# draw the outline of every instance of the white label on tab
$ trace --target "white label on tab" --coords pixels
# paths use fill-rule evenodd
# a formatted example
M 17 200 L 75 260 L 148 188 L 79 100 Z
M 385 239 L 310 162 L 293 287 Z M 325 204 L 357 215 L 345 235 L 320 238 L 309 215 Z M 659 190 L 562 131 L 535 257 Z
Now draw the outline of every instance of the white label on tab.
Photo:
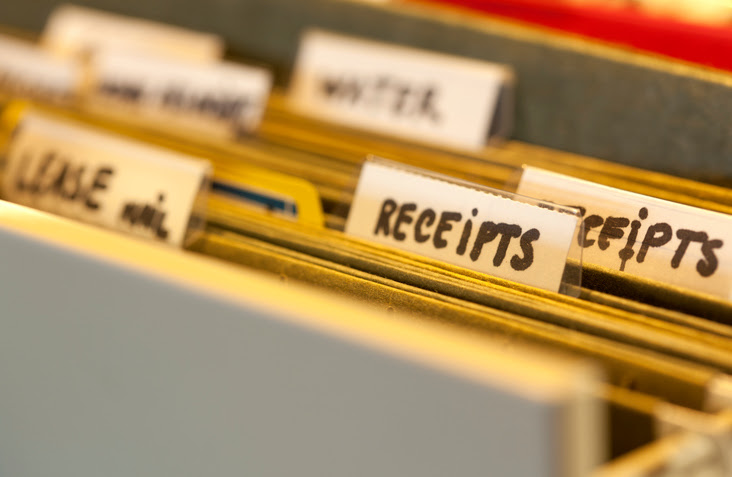
M 75 62 L 54 57 L 34 45 L 9 37 L 0 35 L 0 94 L 52 102 L 70 102 L 76 95 L 81 76 L 81 69 Z
M 3 182 L 4 197 L 11 201 L 86 222 L 178 245 L 184 244 L 195 203 L 212 173 L 208 162 L 92 129 L 78 124 L 64 122 L 33 112 L 25 112 L 18 125 L 7 153 L 7 164 Z
M 363 166 L 345 229 L 347 234 L 521 283 L 554 291 L 559 290 L 567 259 L 578 222 L 578 217 L 510 199 L 478 189 L 376 162 L 368 161 Z
M 386 134 L 453 147 L 473 150 L 482 148 L 486 143 L 502 86 L 513 79 L 509 69 L 495 64 L 374 42 L 317 31 L 309 31 L 302 39 L 289 95 L 292 105 L 302 113 L 321 119 Z
M 525 166 L 517 193 L 583 209 L 584 236 L 576 238 L 583 247 L 583 262 L 621 271 L 628 274 L 669 284 L 728 299 L 732 299 L 732 216 L 649 197 L 530 167 Z
M 267 70 L 230 63 L 205 64 L 152 57 L 126 52 L 105 51 L 95 55 L 91 63 L 92 75 L 85 104 L 96 111 L 121 118 L 129 118 L 158 127 L 179 128 L 196 134 L 228 139 L 254 130 L 258 127 L 266 106 L 271 85 L 271 75 Z
M 221 58 L 223 54 L 223 40 L 218 36 L 213 34 L 198 32 L 156 22 L 104 12 L 72 5 L 64 5 L 55 9 L 50 16 L 43 32 L 42 45 L 57 54 L 77 58 L 108 49 L 132 51 L 157 56 L 178 58 L 196 61 L 212 62 Z

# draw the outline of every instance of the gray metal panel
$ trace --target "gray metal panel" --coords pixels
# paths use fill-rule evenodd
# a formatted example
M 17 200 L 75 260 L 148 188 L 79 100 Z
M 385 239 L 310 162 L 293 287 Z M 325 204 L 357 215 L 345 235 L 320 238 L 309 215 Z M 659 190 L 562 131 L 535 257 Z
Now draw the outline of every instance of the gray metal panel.
M 596 440 L 598 435 L 572 435 L 577 429 L 567 428 L 568 401 L 540 397 L 542 393 L 527 396 L 398 354 L 292 321 L 271 309 L 230 300 L 144 271 L 21 232 L 0 224 L 0 384 L 0 475 L 17 477 L 305 475 L 392 476 L 560 476 L 564 458 L 577 458 L 566 444 L 570 439 Z M 118 253 L 132 255 L 138 242 L 115 242 Z
M 301 31 L 311 26 L 512 65 L 517 73 L 515 138 L 523 141 L 693 178 L 732 179 L 732 141 L 728 124 L 729 113 L 732 109 L 732 76 L 661 59 L 608 48 L 570 37 L 556 37 L 534 30 L 454 12 L 437 13 L 420 5 L 400 4 L 387 7 L 343 0 L 226 0 L 188 1 L 160 0 L 125 2 L 114 0 L 81 0 L 77 3 L 220 33 L 235 51 L 277 66 L 281 83 L 291 67 Z M 3 23 L 39 31 L 55 0 L 35 0 L 31 2 L 0 1 L 0 17 Z

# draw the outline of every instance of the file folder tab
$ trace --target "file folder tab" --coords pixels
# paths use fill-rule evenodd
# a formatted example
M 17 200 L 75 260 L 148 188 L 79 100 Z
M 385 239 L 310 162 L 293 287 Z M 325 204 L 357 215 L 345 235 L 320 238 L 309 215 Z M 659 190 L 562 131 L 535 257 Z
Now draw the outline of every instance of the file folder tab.
M 530 203 L 512 195 L 414 168 L 376 159 L 364 163 L 345 229 L 347 234 L 492 275 L 553 291 L 560 291 L 568 259 L 573 248 L 572 244 L 581 220 L 576 210 L 536 202 Z
M 380 43 L 314 30 L 306 33 L 302 40 L 289 93 L 292 106 L 302 113 L 321 119 L 385 134 L 462 149 L 477 150 L 484 146 L 492 131 L 506 131 L 507 124 L 494 124 L 512 118 L 506 112 L 513 76 L 510 69 L 500 65 Z
M 159 56 L 181 58 L 198 61 L 217 61 L 223 54 L 224 42 L 218 35 L 198 32 L 156 22 L 109 13 L 72 5 L 62 5 L 54 10 L 49 17 L 42 35 L 42 45 L 58 55 L 82 58 L 102 50 L 127 50 Z
M 14 202 L 79 220 L 180 246 L 190 241 L 202 227 L 206 193 L 212 169 L 208 162 L 97 130 L 35 111 L 14 104 L 4 112 L 3 123 L 12 122 L 14 116 L 18 119 L 5 155 L 6 167 L 3 182 L 4 197 Z
M 95 112 L 113 116 L 118 119 L 133 118 L 135 122 L 153 126 L 182 130 L 198 135 L 224 139 L 231 139 L 257 129 L 267 103 L 272 80 L 268 70 L 226 62 L 205 64 L 171 58 L 165 58 L 120 51 L 104 51 L 95 55 L 91 62 L 91 78 L 89 88 L 85 96 L 86 106 Z
M 56 57 L 32 44 L 4 35 L 0 35 L 0 97 L 18 97 L 54 103 L 70 103 L 75 98 L 82 75 L 80 66 L 72 61 Z
M 726 299 L 732 299 L 732 217 L 727 215 L 622 190 L 531 167 L 524 166 L 517 193 L 579 208 L 583 212 L 584 232 L 576 239 L 583 248 L 584 262 Z
M 208 202 L 208 208 L 234 216 L 255 209 L 265 213 L 292 220 L 304 225 L 322 228 L 325 220 L 320 196 L 315 186 L 303 178 L 251 166 L 245 167 L 241 164 L 216 161 L 215 166 L 216 170 Z

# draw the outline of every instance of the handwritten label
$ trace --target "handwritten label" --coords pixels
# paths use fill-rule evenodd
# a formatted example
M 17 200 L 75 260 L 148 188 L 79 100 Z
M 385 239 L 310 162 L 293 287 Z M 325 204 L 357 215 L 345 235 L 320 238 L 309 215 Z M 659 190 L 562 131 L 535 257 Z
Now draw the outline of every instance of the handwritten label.
M 728 299 L 732 298 L 732 216 L 641 195 L 530 167 L 525 166 L 517 193 L 579 208 L 583 213 L 584 233 L 576 239 L 583 248 L 583 261 L 640 277 L 651 279 Z
M 62 5 L 54 10 L 49 17 L 41 39 L 43 45 L 56 54 L 69 57 L 86 57 L 99 51 L 110 50 L 132 51 L 150 55 L 208 62 L 222 58 L 224 47 L 223 39 L 213 34 L 198 32 L 160 23 L 103 12 L 73 5 Z
M 78 65 L 72 61 L 56 58 L 34 45 L 0 34 L 0 94 L 44 101 L 62 103 L 69 102 L 75 97 L 81 76 L 81 71 Z
M 574 215 L 543 208 L 447 181 L 376 162 L 367 161 L 363 167 L 345 228 L 347 234 L 394 247 L 503 278 L 554 291 L 559 289 L 567 258 L 579 219 Z
M 14 202 L 82 221 L 178 245 L 183 245 L 190 225 L 195 203 L 212 172 L 208 162 L 106 133 L 81 125 L 55 119 L 36 112 L 24 112 L 7 153 L 7 168 L 2 182 L 5 198 Z
M 419 141 L 472 150 L 483 148 L 488 138 L 502 87 L 512 81 L 512 74 L 507 68 L 485 62 L 384 44 L 317 31 L 310 31 L 303 37 L 289 93 L 290 100 L 294 108 L 310 116 L 351 126 Z
M 168 128 L 181 129 L 198 134 L 227 139 L 253 132 L 258 127 L 265 109 L 272 81 L 270 73 L 264 69 L 229 63 L 204 64 L 140 55 L 128 52 L 107 52 L 98 53 L 91 62 L 92 78 L 85 105 L 98 112 L 122 118 L 134 117 L 135 121 Z

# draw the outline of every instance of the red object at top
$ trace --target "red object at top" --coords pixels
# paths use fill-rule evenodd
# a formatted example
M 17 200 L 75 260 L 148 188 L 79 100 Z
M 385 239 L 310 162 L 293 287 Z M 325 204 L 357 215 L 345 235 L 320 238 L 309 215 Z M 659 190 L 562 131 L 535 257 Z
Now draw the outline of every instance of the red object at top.
M 732 26 L 714 26 L 690 23 L 668 18 L 654 17 L 632 8 L 616 9 L 566 4 L 555 0 L 440 0 L 442 3 L 460 6 L 578 34 L 589 37 L 636 48 L 691 62 L 726 70 L 732 71 Z

